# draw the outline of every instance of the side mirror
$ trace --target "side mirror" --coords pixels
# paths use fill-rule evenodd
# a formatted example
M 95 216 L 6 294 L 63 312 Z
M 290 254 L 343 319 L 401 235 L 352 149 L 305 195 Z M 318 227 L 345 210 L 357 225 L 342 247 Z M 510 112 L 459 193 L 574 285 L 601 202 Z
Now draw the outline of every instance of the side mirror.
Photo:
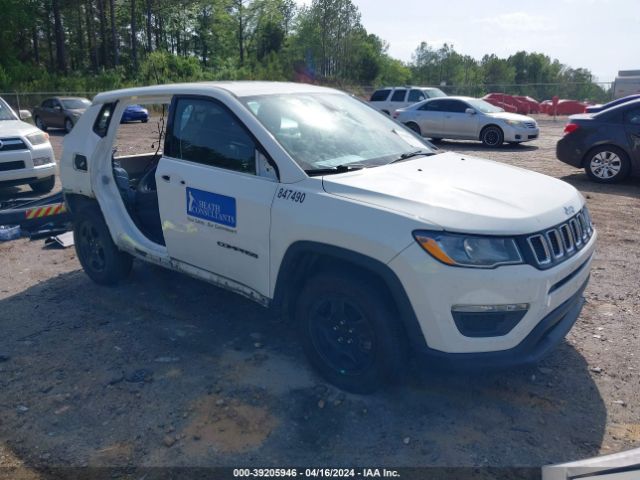
M 468 108 L 465 110 L 465 114 L 466 113 L 470 115 L 474 115 L 476 114 L 476 110 L 472 108 Z
M 55 108 L 54 109 L 57 111 L 62 111 L 62 107 L 61 105 L 57 105 L 53 107 Z
M 22 120 L 27 120 L 33 117 L 30 111 L 28 110 L 20 110 L 19 113 L 19 118 Z

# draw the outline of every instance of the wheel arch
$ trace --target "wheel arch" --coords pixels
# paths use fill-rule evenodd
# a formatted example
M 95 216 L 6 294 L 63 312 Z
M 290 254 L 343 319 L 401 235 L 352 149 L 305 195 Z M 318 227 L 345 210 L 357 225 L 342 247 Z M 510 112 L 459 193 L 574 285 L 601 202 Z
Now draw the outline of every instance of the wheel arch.
M 388 298 L 394 311 L 400 318 L 402 328 L 411 345 L 417 348 L 424 348 L 426 343 L 413 308 L 400 280 L 390 267 L 381 261 L 360 253 L 347 249 L 327 244 L 310 241 L 299 241 L 290 245 L 282 259 L 276 280 L 272 304 L 284 318 L 289 318 L 293 308 L 293 303 L 299 294 L 304 284 L 304 279 L 315 272 L 330 270 L 345 271 L 365 276 L 376 283 Z
M 627 162 L 631 162 L 631 157 L 628 151 L 624 147 L 613 141 L 609 140 L 604 140 L 593 145 L 585 152 L 581 160 L 581 168 L 586 167 L 589 156 L 596 150 L 605 147 L 610 147 L 614 148 L 623 152 L 626 157 Z M 634 165 L 630 165 L 631 167 Z
M 487 129 L 491 127 L 493 127 L 498 128 L 503 134 L 503 138 L 504 136 L 504 129 L 497 124 L 495 123 L 490 123 L 488 124 L 483 126 L 480 130 L 478 140 L 482 141 L 483 132 Z
M 85 196 L 85 195 L 73 193 L 65 193 L 63 194 L 67 209 L 72 216 L 79 211 L 83 209 L 88 207 L 93 206 L 100 208 L 99 203 L 96 199 Z

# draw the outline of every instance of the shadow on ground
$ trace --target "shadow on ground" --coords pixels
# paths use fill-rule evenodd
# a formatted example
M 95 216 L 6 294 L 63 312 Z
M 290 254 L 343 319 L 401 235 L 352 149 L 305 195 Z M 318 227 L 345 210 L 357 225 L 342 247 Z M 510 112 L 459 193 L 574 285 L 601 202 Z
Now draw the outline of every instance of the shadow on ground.
M 0 440 L 27 466 L 39 470 L 50 467 L 82 466 L 347 465 L 533 466 L 593 456 L 599 451 L 606 422 L 606 410 L 581 355 L 568 344 L 563 344 L 538 368 L 488 374 L 431 371 L 428 364 L 412 365 L 407 383 L 367 397 L 345 394 L 324 383 L 306 364 L 291 325 L 274 321 L 267 310 L 245 299 L 174 272 L 136 263 L 131 279 L 116 288 L 97 287 L 80 270 L 60 275 L 0 301 L 0 353 L 9 358 L 0 364 Z

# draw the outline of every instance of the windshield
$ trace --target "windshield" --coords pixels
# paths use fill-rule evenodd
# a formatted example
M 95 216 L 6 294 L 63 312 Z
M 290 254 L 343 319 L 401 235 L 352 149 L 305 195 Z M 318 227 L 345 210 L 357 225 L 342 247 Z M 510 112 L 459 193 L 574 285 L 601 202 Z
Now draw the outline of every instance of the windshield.
M 424 90 L 427 97 L 428 98 L 432 98 L 443 97 L 448 96 L 443 91 L 437 88 L 430 88 Z
M 489 103 L 483 100 L 477 99 L 467 99 L 466 102 L 473 108 L 483 113 L 496 113 L 503 112 L 504 110 Z
M 0 121 L 7 120 L 17 120 L 17 119 L 14 114 L 10 107 L 5 103 L 3 99 L 0 98 Z
M 400 125 L 361 102 L 346 95 L 337 93 L 301 93 L 299 94 L 267 95 L 248 97 L 241 99 L 262 124 L 267 128 L 295 161 L 306 171 L 326 169 L 350 164 L 368 167 L 384 164 L 417 149 L 432 152 L 428 145 Z
M 89 107 L 91 103 L 88 99 L 62 99 L 61 101 L 63 105 L 64 109 L 85 109 Z

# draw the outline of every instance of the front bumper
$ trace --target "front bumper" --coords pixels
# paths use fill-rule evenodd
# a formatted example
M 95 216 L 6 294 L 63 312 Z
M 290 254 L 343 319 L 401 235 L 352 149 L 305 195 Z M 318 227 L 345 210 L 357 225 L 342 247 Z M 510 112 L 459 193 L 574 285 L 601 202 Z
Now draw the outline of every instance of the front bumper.
M 572 296 L 541 320 L 538 324 L 517 346 L 507 350 L 492 352 L 453 354 L 449 354 L 427 348 L 423 352 L 431 358 L 440 359 L 450 365 L 465 368 L 480 369 L 478 368 L 496 369 L 535 364 L 556 347 L 564 338 L 578 319 L 585 301 L 583 295 L 588 282 L 588 278 Z
M 28 183 L 55 175 L 56 169 L 55 156 L 50 144 L 43 144 L 24 150 L 9 151 L 0 153 L 0 184 L 5 186 L 10 185 L 18 185 L 24 183 Z M 37 158 L 46 158 L 50 159 L 50 163 L 38 166 L 34 166 L 33 160 Z
M 409 331 L 415 348 L 442 356 L 452 356 L 511 351 L 524 358 L 523 349 L 533 351 L 537 347 L 527 340 L 558 308 L 576 297 L 588 280 L 597 235 L 595 231 L 588 243 L 577 253 L 565 261 L 549 269 L 540 270 L 530 265 L 520 265 L 504 266 L 489 270 L 453 267 L 445 265 L 432 258 L 417 244 L 411 245 L 389 263 L 404 287 L 419 327 Z M 476 337 L 463 335 L 456 325 L 451 308 L 457 305 L 502 305 L 506 304 L 529 304 L 526 313 L 511 330 L 501 335 Z M 422 342 L 416 342 L 416 337 L 421 337 Z
M 504 140 L 507 142 L 525 142 L 534 140 L 539 137 L 539 127 L 529 128 L 515 127 L 507 125 L 503 128 L 504 134 Z

